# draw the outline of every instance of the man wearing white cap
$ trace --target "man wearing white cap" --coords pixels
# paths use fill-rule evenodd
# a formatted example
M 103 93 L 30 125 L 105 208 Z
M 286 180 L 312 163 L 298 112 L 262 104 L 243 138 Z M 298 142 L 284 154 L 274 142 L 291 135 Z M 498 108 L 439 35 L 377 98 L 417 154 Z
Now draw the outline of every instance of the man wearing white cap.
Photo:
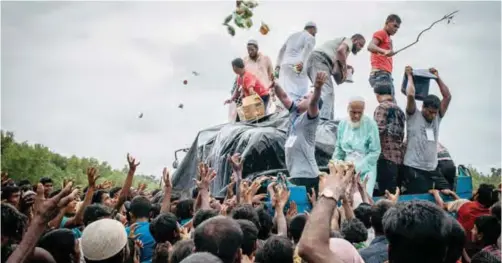
M 90 224 L 84 229 L 81 240 L 81 248 L 86 262 L 115 262 L 119 263 L 126 262 L 130 255 L 130 251 L 128 245 L 128 240 L 124 226 L 118 221 L 111 219 L 101 219 Z
M 342 83 L 346 80 L 349 68 L 353 71 L 352 67 L 347 64 L 347 59 L 350 53 L 355 55 L 365 46 L 365 38 L 360 34 L 355 34 L 351 37 L 340 37 L 326 42 L 312 52 L 307 63 L 307 72 L 310 79 L 313 82 L 317 73 L 321 71 L 328 72 L 332 75 L 335 73 L 334 67 L 339 67 L 342 75 Z M 331 76 L 322 88 L 322 98 L 325 104 L 323 109 L 320 114 L 320 119 L 330 120 L 334 120 L 334 102 L 335 98 L 334 93 L 334 85 Z
M 362 97 L 354 97 L 350 99 L 348 107 L 349 118 L 341 121 L 337 128 L 337 135 L 335 149 L 333 160 L 353 161 L 355 165 L 357 173 L 360 173 L 361 179 L 368 177 L 368 181 L 366 186 L 366 190 L 370 197 L 373 195 L 373 191 L 376 183 L 377 169 L 377 164 L 381 151 L 379 132 L 377 124 L 374 119 L 364 115 L 365 102 Z
M 317 32 L 317 28 L 315 22 L 308 22 L 305 26 L 303 31 L 295 33 L 289 37 L 280 50 L 276 65 L 276 71 L 279 71 L 279 85 L 283 87 L 291 99 L 295 101 L 301 98 L 308 92 L 309 82 L 306 70 L 303 70 L 308 58 L 315 46 L 315 36 Z

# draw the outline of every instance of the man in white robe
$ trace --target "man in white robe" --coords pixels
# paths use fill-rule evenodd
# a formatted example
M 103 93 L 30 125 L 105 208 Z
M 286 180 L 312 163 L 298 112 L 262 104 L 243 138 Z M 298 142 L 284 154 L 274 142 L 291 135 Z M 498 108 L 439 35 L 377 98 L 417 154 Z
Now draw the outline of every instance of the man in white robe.
M 303 31 L 292 34 L 284 44 L 280 50 L 276 65 L 276 71 L 279 71 L 279 77 L 278 82 L 280 86 L 284 88 L 289 97 L 294 101 L 301 99 L 308 91 L 309 86 L 309 78 L 306 71 L 306 66 L 308 57 L 315 47 L 315 36 L 317 32 L 317 28 L 315 22 L 308 22 L 305 26 Z

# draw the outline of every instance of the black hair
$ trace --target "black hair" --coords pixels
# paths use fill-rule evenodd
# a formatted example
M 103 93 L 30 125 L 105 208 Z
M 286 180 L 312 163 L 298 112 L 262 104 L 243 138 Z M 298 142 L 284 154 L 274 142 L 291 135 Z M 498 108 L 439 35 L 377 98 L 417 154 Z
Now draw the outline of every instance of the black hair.
M 19 181 L 17 185 L 20 187 L 27 185 L 31 187 L 30 188 L 32 187 L 30 181 L 27 179 L 23 179 Z
M 200 253 L 196 253 L 192 254 L 183 260 L 182 263 L 222 263 L 225 262 L 221 260 L 221 259 L 214 255 L 210 253 L 202 252 L 198 252 Z
M 481 251 L 477 253 L 471 258 L 471 263 L 501 263 L 500 258 L 498 258 L 494 255 L 487 251 Z
M 341 228 L 341 232 L 345 239 L 351 243 L 358 243 L 366 241 L 368 236 L 368 231 L 364 225 L 359 219 L 355 218 L 351 219 L 350 219 L 343 222 Z
M 243 239 L 243 234 L 238 223 L 234 220 L 230 218 L 222 216 L 218 216 L 209 219 L 202 223 L 195 229 L 194 238 L 195 250 L 198 252 L 208 252 L 220 258 L 225 263 L 233 263 L 242 245 Z
M 496 190 L 495 186 L 488 184 L 480 184 L 478 189 L 477 192 L 477 201 L 485 207 L 490 207 L 495 203 L 498 201 L 498 193 Z
M 306 26 L 305 25 L 304 30 L 315 29 L 316 29 L 316 26 L 310 25 L 312 26 Z
M 374 88 L 374 93 L 378 95 L 392 95 L 392 90 L 390 81 L 385 83 L 377 83 Z
M 193 217 L 194 209 L 194 199 L 186 199 L 178 202 L 176 206 L 176 215 L 179 221 L 192 218 Z
M 151 222 L 149 226 L 149 230 L 152 236 L 157 243 L 163 243 L 167 241 L 174 245 L 180 238 L 179 234 L 178 229 L 177 219 L 175 215 L 169 212 L 162 214 L 158 216 L 153 220 Z
M 121 187 L 112 187 L 114 188 L 110 189 L 109 194 L 111 198 L 114 198 L 117 193 L 123 188 Z
M 256 242 L 258 238 L 258 229 L 255 225 L 255 224 L 248 220 L 242 219 L 236 220 L 239 225 L 240 225 L 241 230 L 243 233 L 243 240 L 241 248 L 243 254 L 248 256 L 252 256 L 256 249 Z
M 263 208 L 259 208 L 255 209 L 258 215 L 260 224 L 259 233 L 259 239 L 264 240 L 268 239 L 270 235 L 272 227 L 273 227 L 273 219 L 271 215 Z
M 293 217 L 289 223 L 288 230 L 288 235 L 294 242 L 296 245 L 299 241 L 302 235 L 305 225 L 307 221 L 307 217 L 306 214 L 297 214 L 297 215 Z
M 385 199 L 381 199 L 376 202 L 371 208 L 371 225 L 376 233 L 378 234 L 382 234 L 384 233 L 383 224 L 383 220 L 384 214 L 395 204 L 390 201 Z
M 200 209 L 194 214 L 192 225 L 193 223 L 193 228 L 195 228 L 203 222 L 208 219 L 216 216 L 220 213 L 219 212 L 213 209 Z
M 448 243 L 448 236 L 451 224 L 446 213 L 435 204 L 428 201 L 418 200 L 413 201 L 398 203 L 387 211 L 383 218 L 384 233 L 389 243 L 389 250 L 388 254 L 390 262 L 404 262 L 411 263 L 434 262 L 442 262 L 446 255 Z
M 232 211 L 232 218 L 236 220 L 239 219 L 245 219 L 250 221 L 254 223 L 258 230 L 261 226 L 260 224 L 260 220 L 258 214 L 252 205 L 248 204 L 242 204 L 235 207 Z
M 102 190 L 96 190 L 98 191 L 94 192 L 91 203 L 93 204 L 98 203 L 96 204 L 101 204 L 103 201 L 103 195 L 108 193 L 108 191 L 104 190 L 100 189 Z
M 361 203 L 355 210 L 354 208 L 354 213 L 355 217 L 361 221 L 367 229 L 371 228 L 371 205 L 367 203 Z
M 48 183 L 53 183 L 53 180 L 51 178 L 47 177 L 44 177 L 40 178 L 39 182 L 43 185 L 47 184 Z
M 8 237 L 14 243 L 21 241 L 23 234 L 27 227 L 28 223 L 28 219 L 25 215 L 21 213 L 13 206 L 9 204 L 5 203 L 1 203 L 0 211 L 1 213 L 1 235 L 4 237 Z
M 152 201 L 151 210 L 150 208 L 149 218 L 152 219 L 156 218 L 160 213 L 161 209 L 161 204 L 159 203 L 153 203 Z
M 101 219 L 111 217 L 111 212 L 109 208 L 103 205 L 99 204 L 94 204 L 87 206 L 84 211 L 83 218 L 83 222 L 85 226 L 86 226 L 92 223 Z
M 231 62 L 232 66 L 233 66 L 240 69 L 244 69 L 245 67 L 244 61 L 240 58 L 236 58 Z
M 394 14 L 390 14 L 386 19 L 386 22 L 384 23 L 396 22 L 397 24 L 401 24 L 401 19 L 398 15 Z
M 432 109 L 439 110 L 441 102 L 439 98 L 436 95 L 430 94 L 426 96 L 423 101 L 423 107 Z
M 14 193 L 20 192 L 20 188 L 15 184 L 11 183 L 12 184 L 8 184 L 2 187 L 1 188 L 1 198 L 2 200 L 10 198 Z
M 57 263 L 76 263 L 80 260 L 73 257 L 76 255 L 75 250 L 75 244 L 76 238 L 72 231 L 68 229 L 62 228 L 53 230 L 45 234 L 40 240 L 38 246 L 44 249 L 51 254 Z
M 154 197 L 160 192 L 161 192 L 161 189 L 155 189 L 151 191 L 151 196 Z
M 149 218 L 149 214 L 151 209 L 151 204 L 149 200 L 145 197 L 141 196 L 137 196 L 131 200 L 130 206 L 130 210 L 131 214 L 135 216 L 137 218 Z
M 187 240 L 183 240 L 178 242 L 174 245 L 172 249 L 171 254 L 169 257 L 169 263 L 179 263 L 192 254 L 195 247 L 193 240 L 189 239 Z
M 485 216 L 480 216 L 476 218 L 474 223 L 477 229 L 477 233 L 482 234 L 482 242 L 484 246 L 487 246 L 496 244 L 499 237 L 501 233 L 501 225 L 499 221 L 496 217 L 489 215 L 483 215 Z
M 256 262 L 265 263 L 279 263 L 277 262 L 286 263 L 294 263 L 294 247 L 292 242 L 287 238 L 283 236 L 273 236 L 268 239 L 260 250 L 260 259 Z
M 451 225 L 451 229 L 449 235 L 448 248 L 444 263 L 456 263 L 458 259 L 462 256 L 462 252 L 464 248 L 466 241 L 466 237 L 465 232 L 462 226 L 453 218 L 449 218 Z
M 365 40 L 364 36 L 361 34 L 357 33 L 353 35 L 352 35 L 351 39 L 353 40 L 362 39 L 360 40 Z
M 199 190 L 198 187 L 194 187 L 192 190 L 192 198 L 195 199 L 198 197 Z
M 491 215 L 495 216 L 500 222 L 501 220 L 501 203 L 502 202 L 498 201 L 493 205 L 492 204 L 490 211 L 491 211 Z

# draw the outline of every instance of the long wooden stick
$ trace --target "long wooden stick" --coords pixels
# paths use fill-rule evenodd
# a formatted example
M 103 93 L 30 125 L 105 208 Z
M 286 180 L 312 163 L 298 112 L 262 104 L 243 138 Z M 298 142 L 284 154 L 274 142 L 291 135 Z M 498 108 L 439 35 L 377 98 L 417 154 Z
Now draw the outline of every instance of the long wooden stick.
M 394 55 L 418 43 L 420 38 L 423 33 L 429 30 L 436 24 L 444 20 L 453 18 L 453 15 L 460 11 L 458 11 L 458 10 L 446 15 L 442 18 L 434 22 L 427 28 L 420 32 L 418 36 L 417 37 L 416 41 L 408 45 L 403 48 L 399 49 L 398 51 L 394 52 Z

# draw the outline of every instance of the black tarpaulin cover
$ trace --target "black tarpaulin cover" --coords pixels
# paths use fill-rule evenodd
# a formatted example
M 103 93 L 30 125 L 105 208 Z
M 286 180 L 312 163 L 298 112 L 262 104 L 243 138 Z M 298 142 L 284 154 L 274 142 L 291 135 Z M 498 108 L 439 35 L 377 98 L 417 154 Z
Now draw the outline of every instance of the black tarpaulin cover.
M 200 132 L 174 174 L 172 180 L 174 192 L 179 192 L 184 196 L 190 196 L 190 191 L 195 185 L 193 180 L 197 175 L 197 169 L 199 161 L 204 161 L 218 173 L 211 188 L 212 195 L 218 197 L 225 195 L 221 190 L 230 182 L 231 169 L 226 157 L 236 152 L 240 153 L 244 160 L 243 169 L 243 176 L 249 177 L 261 172 L 274 169 L 286 169 L 284 147 L 287 130 L 290 124 L 287 110 L 264 117 L 258 122 L 244 122 L 219 125 Z M 326 166 L 334 151 L 337 125 L 338 121 L 320 121 L 316 135 L 316 159 L 319 166 Z

